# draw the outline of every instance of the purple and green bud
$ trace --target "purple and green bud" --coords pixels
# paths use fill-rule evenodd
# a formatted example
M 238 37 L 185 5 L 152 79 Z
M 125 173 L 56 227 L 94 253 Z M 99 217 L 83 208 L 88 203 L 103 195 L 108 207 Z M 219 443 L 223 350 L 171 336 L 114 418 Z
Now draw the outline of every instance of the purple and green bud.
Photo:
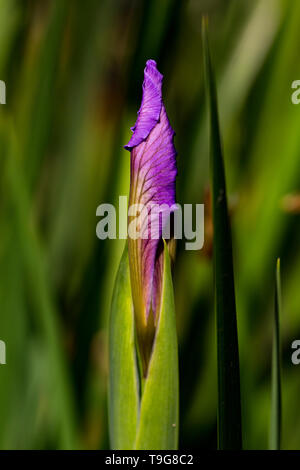
M 174 132 L 169 122 L 162 98 L 162 74 L 158 71 L 154 60 L 148 60 L 144 72 L 143 93 L 141 106 L 138 112 L 137 121 L 132 129 L 133 135 L 125 148 L 131 152 L 131 166 L 129 208 L 138 205 L 143 208 L 138 218 L 138 225 L 139 237 L 128 237 L 128 246 L 131 286 L 138 342 L 143 366 L 144 375 L 146 375 L 160 310 L 163 278 L 163 222 L 168 215 L 175 210 L 175 191 L 177 170 L 176 163 L 176 152 L 173 141 L 174 137 Z M 135 216 L 129 209 L 128 218 L 129 228 L 131 223 L 136 221 Z M 174 248 L 174 240 L 168 240 L 169 250 Z M 154 205 L 161 208 L 156 212 L 151 210 Z M 156 233 L 155 237 L 151 236 Z

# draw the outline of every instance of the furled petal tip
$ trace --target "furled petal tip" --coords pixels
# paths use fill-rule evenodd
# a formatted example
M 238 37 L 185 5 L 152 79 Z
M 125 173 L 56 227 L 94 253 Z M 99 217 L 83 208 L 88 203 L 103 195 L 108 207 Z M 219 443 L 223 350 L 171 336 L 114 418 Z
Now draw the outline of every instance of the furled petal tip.
M 162 234 L 164 215 L 175 211 L 175 188 L 177 171 L 176 160 L 176 153 L 173 141 L 174 131 L 170 125 L 162 99 L 162 74 L 158 71 L 154 60 L 148 60 L 144 72 L 143 93 L 141 106 L 138 112 L 137 120 L 132 129 L 133 134 L 125 148 L 131 152 L 131 173 L 129 205 L 142 204 L 147 207 L 147 213 L 152 216 L 140 221 L 142 236 L 138 239 L 131 239 L 129 235 L 128 246 L 133 300 L 138 329 L 147 328 L 150 313 L 152 313 L 149 324 L 157 321 L 160 305 L 160 299 L 162 287 L 162 271 L 163 261 Z M 160 214 L 154 214 L 152 210 L 153 205 L 160 205 Z M 153 230 L 155 226 L 159 236 L 153 239 Z M 132 220 L 129 215 L 129 225 Z
M 123 147 L 130 151 L 146 139 L 151 131 L 158 122 L 159 122 L 162 105 L 162 86 L 163 76 L 157 69 L 155 60 L 148 60 L 144 72 L 143 93 L 141 106 L 137 114 L 138 115 L 136 123 L 131 129 L 133 134 L 128 144 Z

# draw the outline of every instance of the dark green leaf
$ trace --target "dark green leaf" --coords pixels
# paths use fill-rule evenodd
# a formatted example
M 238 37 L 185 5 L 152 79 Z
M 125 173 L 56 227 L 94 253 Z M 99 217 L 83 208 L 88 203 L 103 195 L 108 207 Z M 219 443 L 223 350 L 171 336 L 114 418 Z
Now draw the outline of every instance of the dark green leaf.
M 219 124 L 216 87 L 211 61 L 208 41 L 206 20 L 203 20 L 203 41 L 206 77 L 206 83 L 210 114 L 210 147 L 211 181 L 214 236 L 213 240 L 214 260 L 214 282 L 217 329 L 218 371 L 218 445 L 220 449 L 238 449 L 242 448 L 241 419 L 240 381 L 237 326 L 234 282 L 231 232 L 228 214 L 224 165 Z

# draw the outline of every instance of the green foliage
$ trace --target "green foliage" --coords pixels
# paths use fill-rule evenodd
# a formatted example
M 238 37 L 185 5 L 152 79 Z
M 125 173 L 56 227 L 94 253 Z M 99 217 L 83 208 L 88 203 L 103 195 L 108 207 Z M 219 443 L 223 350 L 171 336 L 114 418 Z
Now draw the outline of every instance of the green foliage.
M 113 294 L 110 318 L 109 347 L 109 413 L 110 435 L 111 447 L 114 449 L 133 449 L 137 430 L 139 410 L 139 381 L 135 347 L 135 334 L 130 281 L 128 257 L 128 252 L 126 246 L 121 260 Z
M 240 383 L 238 341 L 235 296 L 232 251 L 231 233 L 228 214 L 224 165 L 218 115 L 216 89 L 208 42 L 206 20 L 203 19 L 203 37 L 205 66 L 208 98 L 210 113 L 210 142 L 211 176 L 212 206 L 214 235 L 213 240 L 214 264 L 214 285 L 216 318 L 218 370 L 218 443 L 220 449 L 240 449 L 242 445 L 241 412 Z
M 136 440 L 136 448 L 150 450 L 166 450 L 177 449 L 179 420 L 178 411 L 179 390 L 178 375 L 177 338 L 173 287 L 170 262 L 168 251 L 165 243 L 164 252 L 164 269 L 162 299 L 162 304 L 151 358 L 148 373 L 143 386 L 143 391 L 140 408 L 140 412 L 139 425 Z
M 147 377 L 142 379 L 141 384 L 137 364 L 134 331 L 134 320 L 132 306 L 127 248 L 125 248 L 119 268 L 114 291 L 111 311 L 109 343 L 110 354 L 109 413 L 111 444 L 113 449 L 147 449 L 151 450 L 176 449 L 178 440 L 178 373 L 177 340 L 172 279 L 168 251 L 165 247 L 163 287 L 161 311 Z M 139 390 L 141 395 L 139 399 Z

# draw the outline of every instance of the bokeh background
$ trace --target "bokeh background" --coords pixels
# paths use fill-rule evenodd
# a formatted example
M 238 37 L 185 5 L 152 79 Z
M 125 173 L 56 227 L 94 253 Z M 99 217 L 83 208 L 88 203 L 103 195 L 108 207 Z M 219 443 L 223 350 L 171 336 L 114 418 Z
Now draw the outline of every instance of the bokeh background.
M 199 252 L 186 251 L 179 243 L 174 276 L 180 355 L 180 449 L 216 449 L 216 419 L 217 395 L 214 317 L 212 291 L 211 230 L 208 183 L 208 141 L 207 108 L 204 97 L 201 31 L 201 14 L 209 14 L 211 46 L 216 71 L 233 237 L 240 351 L 244 446 L 249 449 L 268 448 L 270 421 L 270 381 L 275 263 L 277 255 L 281 257 L 284 313 L 282 319 L 283 373 L 283 448 L 300 449 L 300 368 L 291 364 L 291 341 L 300 338 L 300 253 L 299 249 L 300 133 L 300 107 L 291 104 L 292 82 L 300 78 L 300 2 L 291 0 L 113 0 L 0 0 L 0 79 L 6 82 L 6 105 L 0 105 L 0 339 L 6 341 L 7 365 L 0 365 L 0 449 L 88 448 L 108 449 L 107 402 L 107 324 L 113 284 L 124 241 L 112 240 L 101 241 L 96 238 L 96 207 L 104 202 L 117 204 L 119 195 L 127 195 L 129 188 L 129 154 L 124 149 L 139 106 L 145 61 L 153 57 L 164 76 L 164 97 L 170 120 L 176 132 L 175 144 L 178 151 L 178 203 L 206 203 L 206 237 L 204 249 Z

